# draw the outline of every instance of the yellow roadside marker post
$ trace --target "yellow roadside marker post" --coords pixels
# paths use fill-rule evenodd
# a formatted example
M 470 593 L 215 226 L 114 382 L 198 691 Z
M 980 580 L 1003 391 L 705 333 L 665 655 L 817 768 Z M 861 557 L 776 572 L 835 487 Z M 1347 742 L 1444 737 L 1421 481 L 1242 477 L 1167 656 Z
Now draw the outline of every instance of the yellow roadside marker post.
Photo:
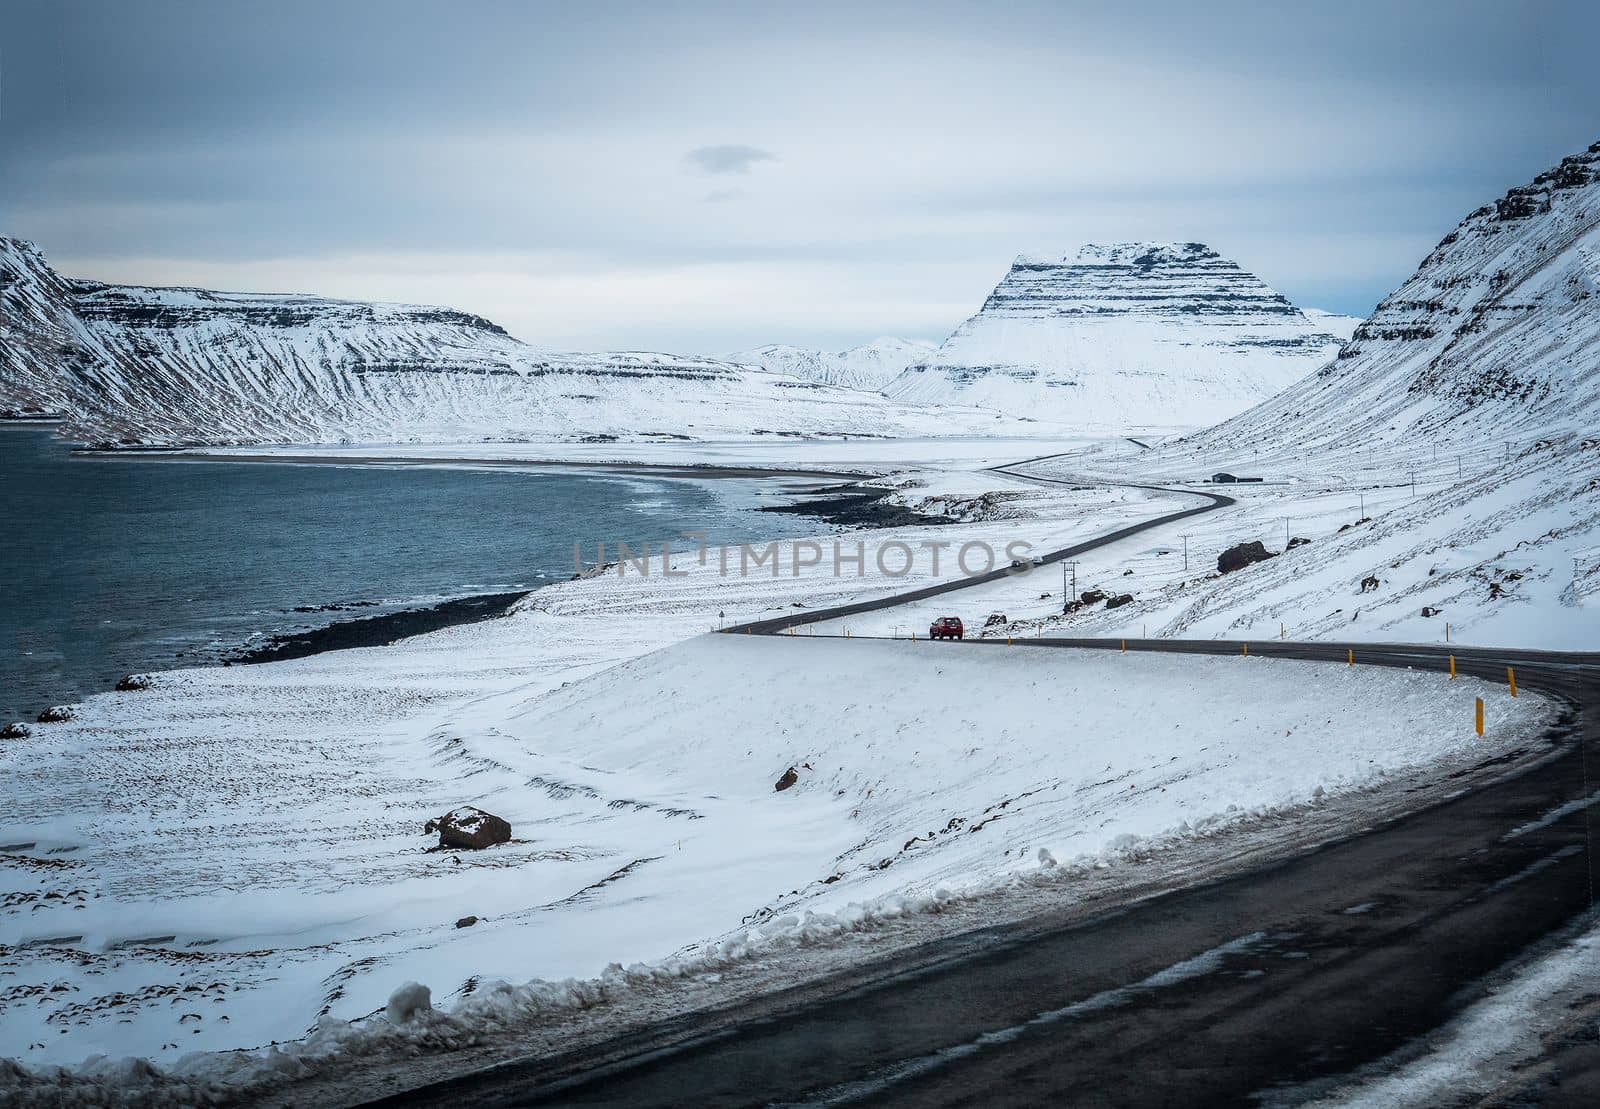
M 1347 666 L 1353 667 L 1353 648 L 1347 650 Z
M 1510 693 L 1513 698 L 1517 697 L 1517 688 L 1514 670 L 1508 666 L 1507 671 Z
M 1450 678 L 1452 681 L 1456 679 L 1457 674 L 1455 657 L 1453 654 L 1449 656 L 1449 668 Z
M 1246 641 L 1243 645 L 1243 656 L 1248 657 L 1248 644 Z
M 1480 697 L 1476 699 L 1476 720 L 1475 722 L 1476 734 L 1481 737 L 1484 733 L 1484 700 Z
M 1121 645 L 1121 653 L 1126 653 L 1126 643 L 1125 639 L 1120 641 Z

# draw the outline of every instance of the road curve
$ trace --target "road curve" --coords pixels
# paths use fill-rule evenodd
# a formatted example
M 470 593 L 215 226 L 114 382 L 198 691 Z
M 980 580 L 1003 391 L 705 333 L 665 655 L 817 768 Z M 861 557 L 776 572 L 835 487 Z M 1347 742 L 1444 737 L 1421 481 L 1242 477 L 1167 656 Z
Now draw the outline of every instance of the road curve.
M 698 1106 L 805 1105 L 993 1106 L 1055 1104 L 1122 1106 L 1214 1105 L 1297 1100 L 1417 1042 L 1480 994 L 1486 975 L 1594 910 L 1595 866 L 1589 829 L 1600 788 L 1588 775 L 1600 754 L 1600 655 L 1455 648 L 1459 671 L 1499 680 L 1513 664 L 1520 686 L 1559 697 L 1569 709 L 1535 752 L 1504 760 L 1522 767 L 1458 796 L 1301 855 L 1060 926 L 1026 922 L 930 943 L 919 960 L 863 967 L 819 998 L 815 991 L 745 1021 L 684 1016 L 572 1056 L 514 1061 L 373 1104 Z M 1446 650 L 1423 646 L 1272 641 L 1250 642 L 1251 655 L 1356 663 L 1446 669 Z M 1002 572 L 873 601 L 738 626 L 733 633 L 765 634 L 997 580 Z M 1050 554 L 1051 562 L 1233 502 L 1218 494 L 1207 503 Z M 1126 650 L 1241 655 L 1240 641 L 1126 640 Z M 1595 1071 L 1540 1090 L 1544 1104 L 1600 1104 Z M 1014 649 L 1121 649 L 1125 641 L 1053 638 L 1019 641 Z M 904 644 L 906 650 L 1007 649 L 1003 640 Z

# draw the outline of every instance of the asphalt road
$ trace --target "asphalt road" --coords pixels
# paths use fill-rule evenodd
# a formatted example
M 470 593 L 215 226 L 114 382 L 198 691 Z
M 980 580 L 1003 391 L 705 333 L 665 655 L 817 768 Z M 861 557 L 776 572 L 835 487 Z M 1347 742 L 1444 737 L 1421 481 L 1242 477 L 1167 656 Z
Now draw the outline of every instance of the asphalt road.
M 1571 709 L 1542 744 L 1547 756 L 1455 798 L 1293 858 L 1117 909 L 1092 920 L 1046 928 L 1026 922 L 938 942 L 920 964 L 862 968 L 832 993 L 699 1033 L 693 1013 L 584 1054 L 509 1063 L 385 1100 L 382 1105 L 532 1106 L 971 1105 L 1193 1106 L 1298 1100 L 1417 1041 L 1481 994 L 1483 980 L 1503 964 L 1593 911 L 1596 866 L 1590 840 L 1592 811 L 1600 796 L 1588 766 L 1600 767 L 1600 655 L 1458 648 L 1459 671 L 1499 680 L 1515 665 L 1519 686 L 1561 697 Z M 1250 644 L 1251 654 L 1345 663 L 1351 649 L 1360 665 L 1446 668 L 1446 651 L 1429 647 L 1266 641 Z M 1600 1105 L 1600 1070 L 1578 1067 L 1565 1080 L 1536 1087 L 1534 1103 Z M 949 591 L 939 585 L 892 598 L 729 629 L 735 633 L 760 634 Z M 1053 561 L 1232 502 L 1208 493 L 1209 503 L 1051 554 Z M 1127 650 L 1238 655 L 1239 642 L 1128 640 Z M 1117 640 L 1038 639 L 1013 649 L 1121 648 Z M 969 640 L 921 650 L 1006 649 L 1001 641 Z

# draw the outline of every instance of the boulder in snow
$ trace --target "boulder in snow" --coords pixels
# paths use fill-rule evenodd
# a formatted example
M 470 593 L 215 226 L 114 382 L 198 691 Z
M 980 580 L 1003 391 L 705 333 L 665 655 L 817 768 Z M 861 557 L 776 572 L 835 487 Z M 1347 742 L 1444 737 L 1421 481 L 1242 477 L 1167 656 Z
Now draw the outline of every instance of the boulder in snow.
M 123 692 L 147 690 L 154 684 L 148 675 L 130 674 L 118 681 L 115 687 L 116 691 Z
M 1380 587 L 1380 580 L 1374 575 L 1369 575 L 1362 579 L 1360 586 L 1360 592 L 1365 593 L 1375 591 Z
M 1107 599 L 1106 606 L 1107 610 L 1119 608 L 1130 603 L 1134 600 L 1133 595 L 1129 594 L 1120 594 Z
M 1296 536 L 1291 538 L 1287 544 L 1286 549 L 1293 549 L 1308 544 L 1312 541 L 1304 537 Z
M 470 915 L 458 919 L 455 923 L 456 929 L 461 929 L 473 926 L 478 922 L 479 918 L 474 915 Z
M 1259 540 L 1245 543 L 1240 543 L 1227 549 L 1219 556 L 1217 566 L 1220 573 L 1225 574 L 1242 569 L 1249 565 L 1274 557 Z
M 31 733 L 27 724 L 20 722 L 12 722 L 0 729 L 0 739 L 18 739 L 25 738 Z
M 797 783 L 798 779 L 797 770 L 791 766 L 775 784 L 775 791 L 783 791 L 788 789 Z
M 50 723 L 70 721 L 75 715 L 74 710 L 69 706 L 52 706 L 41 712 L 36 719 L 38 723 Z
M 458 806 L 437 819 L 428 821 L 424 828 L 427 833 L 439 832 L 439 846 L 449 848 L 480 849 L 511 840 L 511 826 L 503 819 L 473 806 Z

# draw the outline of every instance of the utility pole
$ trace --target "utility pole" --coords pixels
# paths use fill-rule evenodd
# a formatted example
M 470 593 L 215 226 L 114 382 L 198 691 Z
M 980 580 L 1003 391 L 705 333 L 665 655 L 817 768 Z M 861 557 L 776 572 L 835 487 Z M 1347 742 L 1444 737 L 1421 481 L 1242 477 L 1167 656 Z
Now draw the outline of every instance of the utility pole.
M 1186 574 L 1189 570 L 1188 551 L 1188 545 L 1189 535 L 1184 533 L 1181 537 L 1183 541 L 1184 570 Z
M 1410 475 L 1411 496 L 1414 498 L 1416 494 L 1416 480 L 1414 470 Z
M 1285 527 L 1285 552 L 1288 549 L 1290 541 L 1290 519 L 1284 516 L 1283 520 Z
M 1359 502 L 1360 506 L 1359 511 L 1359 518 L 1364 519 L 1366 515 L 1364 507 L 1364 493 L 1358 493 Z

